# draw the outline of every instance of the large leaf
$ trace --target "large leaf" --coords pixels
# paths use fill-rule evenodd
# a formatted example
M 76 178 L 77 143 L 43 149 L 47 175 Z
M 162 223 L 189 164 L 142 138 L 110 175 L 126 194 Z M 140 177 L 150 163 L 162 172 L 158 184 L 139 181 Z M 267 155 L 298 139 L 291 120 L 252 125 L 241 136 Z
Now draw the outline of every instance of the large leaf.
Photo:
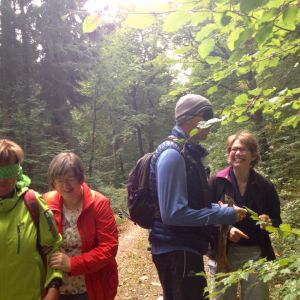
M 155 22 L 155 18 L 152 14 L 148 13 L 143 13 L 145 14 L 129 14 L 125 20 L 125 24 L 130 27 L 138 29 L 144 29 L 149 27 Z
M 198 13 L 193 13 L 191 16 L 191 24 L 192 26 L 196 26 L 201 23 L 205 21 L 210 19 L 211 17 L 211 13 L 203 12 L 196 12 Z
M 227 44 L 229 49 L 232 51 L 235 49 L 235 43 L 238 39 L 240 34 L 243 30 L 242 28 L 237 28 L 233 31 L 232 31 L 228 38 Z
M 261 44 L 266 41 L 269 36 L 271 35 L 273 27 L 273 23 L 271 22 L 269 23 L 267 23 L 262 27 L 260 29 L 256 34 L 255 38 L 258 43 Z
M 251 39 L 252 36 L 254 32 L 254 29 L 253 28 L 249 28 L 240 33 L 239 37 L 238 38 L 235 42 L 234 47 L 235 45 L 235 48 L 241 47 L 247 40 Z
M 299 122 L 300 122 L 300 115 L 294 115 L 289 117 L 284 120 L 281 126 L 282 127 L 293 126 L 291 127 L 295 128 L 297 127 Z
M 166 19 L 163 25 L 163 31 L 168 32 L 176 32 L 186 24 L 191 21 L 191 15 L 187 12 L 173 12 L 175 13 L 171 13 Z
M 283 22 L 289 27 L 287 28 L 291 30 L 295 29 L 297 18 L 297 13 L 299 8 L 298 8 L 295 6 L 287 6 L 284 11 L 283 14 Z
M 234 101 L 235 104 L 239 105 L 243 105 L 248 103 L 248 99 L 249 100 L 247 95 L 246 94 L 242 94 L 238 96 L 237 96 Z
M 239 123 L 243 123 L 249 120 L 249 117 L 247 116 L 240 116 L 236 121 L 236 123 L 241 124 Z
M 195 38 L 196 41 L 199 41 L 204 39 L 210 35 L 213 31 L 217 29 L 217 25 L 215 24 L 210 23 L 210 24 L 205 25 L 197 34 Z
M 205 59 L 213 50 L 215 46 L 215 41 L 211 38 L 204 40 L 201 44 L 198 49 L 198 52 L 201 58 Z
M 91 15 L 93 16 L 87 16 L 84 20 L 82 25 L 82 29 L 84 33 L 89 33 L 95 31 L 96 29 L 100 24 L 100 20 L 99 16 L 95 15 Z
M 253 10 L 257 8 L 266 2 L 265 0 L 240 0 L 240 8 L 242 12 L 247 14 L 248 13 Z
M 207 94 L 208 95 L 210 95 L 218 91 L 218 87 L 216 86 L 212 86 L 212 87 L 208 89 Z
M 221 58 L 219 57 L 213 56 L 209 56 L 206 58 L 206 62 L 211 65 L 213 65 L 221 61 Z

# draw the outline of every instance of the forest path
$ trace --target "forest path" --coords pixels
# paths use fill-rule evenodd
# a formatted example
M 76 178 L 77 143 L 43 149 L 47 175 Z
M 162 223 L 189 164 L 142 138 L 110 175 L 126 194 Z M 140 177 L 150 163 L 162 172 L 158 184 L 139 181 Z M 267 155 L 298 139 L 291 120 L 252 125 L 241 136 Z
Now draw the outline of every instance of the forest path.
M 162 291 L 156 271 L 155 267 L 152 261 L 151 254 L 147 249 L 148 245 L 148 234 L 147 230 L 143 229 L 129 221 L 127 219 L 121 226 L 121 232 L 119 238 L 119 247 L 117 257 L 119 276 L 119 285 L 116 300 L 140 300 L 144 299 L 155 300 L 162 299 Z

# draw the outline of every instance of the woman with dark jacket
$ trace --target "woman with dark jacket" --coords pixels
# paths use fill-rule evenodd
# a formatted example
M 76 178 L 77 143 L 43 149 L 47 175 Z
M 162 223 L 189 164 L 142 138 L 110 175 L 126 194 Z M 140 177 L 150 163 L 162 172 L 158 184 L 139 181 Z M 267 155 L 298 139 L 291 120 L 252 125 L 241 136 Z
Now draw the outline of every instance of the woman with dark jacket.
M 115 258 L 118 246 L 118 234 L 113 212 L 110 206 L 109 199 L 102 194 L 90 189 L 84 181 L 84 176 L 83 165 L 79 157 L 73 153 L 59 153 L 51 162 L 49 166 L 48 173 L 49 185 L 55 190 L 48 193 L 43 196 L 50 208 L 53 212 L 58 229 L 63 237 L 63 251 L 57 252 L 51 257 L 50 266 L 64 272 L 63 281 L 60 291 L 60 300 L 111 300 L 115 298 L 117 290 L 118 282 L 117 264 Z
M 240 268 L 249 260 L 257 260 L 264 257 L 270 260 L 276 259 L 268 233 L 265 229 L 266 224 L 270 223 L 274 226 L 279 226 L 281 223 L 279 198 L 274 186 L 270 181 L 260 174 L 255 171 L 254 166 L 259 162 L 258 144 L 254 135 L 245 131 L 243 131 L 229 137 L 227 141 L 227 157 L 228 167 L 220 171 L 210 179 L 209 184 L 213 197 L 213 202 L 223 201 L 226 199 L 233 199 L 234 204 L 247 207 L 254 211 L 259 215 L 259 219 L 265 223 L 257 226 L 255 221 L 248 217 L 228 228 L 227 243 L 227 256 L 229 264 L 229 271 L 234 271 Z M 269 293 L 267 284 L 258 279 L 256 274 L 252 274 L 247 281 L 241 280 L 241 294 L 243 300 L 264 300 L 269 299 Z M 237 286 L 235 285 L 228 288 L 223 295 L 218 295 L 213 299 L 233 300 L 237 298 Z M 217 265 L 216 260 L 210 260 L 209 265 L 211 274 L 216 273 Z M 215 252 L 218 247 L 215 245 Z

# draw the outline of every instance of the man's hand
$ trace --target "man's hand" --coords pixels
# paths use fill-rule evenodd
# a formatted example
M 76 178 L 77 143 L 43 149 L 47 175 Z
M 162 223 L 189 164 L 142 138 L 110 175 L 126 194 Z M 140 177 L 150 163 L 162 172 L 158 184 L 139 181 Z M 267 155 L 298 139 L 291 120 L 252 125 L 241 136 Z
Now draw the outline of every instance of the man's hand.
M 58 300 L 59 298 L 59 290 L 56 288 L 49 288 L 46 295 L 45 296 L 43 300 Z
M 242 220 L 247 216 L 247 212 L 246 209 L 240 207 L 235 205 L 233 205 L 233 209 L 234 208 L 236 212 L 237 222 L 238 222 Z
M 60 270 L 66 272 L 70 272 L 71 268 L 70 261 L 70 257 L 64 253 L 60 252 L 55 252 L 55 253 L 51 255 L 49 264 L 51 268 Z
M 232 227 L 229 232 L 228 237 L 229 240 L 236 243 L 242 238 L 249 239 L 249 237 L 240 230 L 238 228 L 234 227 Z
M 265 223 L 261 224 L 260 223 L 260 228 L 264 230 L 265 230 L 266 226 L 271 225 L 272 225 L 271 220 L 269 216 L 265 214 L 263 214 L 259 216 L 260 221 L 262 221 Z

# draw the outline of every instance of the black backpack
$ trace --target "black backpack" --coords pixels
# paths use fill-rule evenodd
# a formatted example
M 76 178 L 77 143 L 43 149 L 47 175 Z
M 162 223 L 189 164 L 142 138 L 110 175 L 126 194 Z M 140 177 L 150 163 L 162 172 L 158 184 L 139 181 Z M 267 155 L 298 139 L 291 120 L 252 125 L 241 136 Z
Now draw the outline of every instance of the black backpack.
M 128 197 L 127 202 L 130 218 L 133 222 L 146 229 L 152 228 L 152 227 L 157 210 L 159 212 L 157 200 L 153 198 L 149 189 L 149 183 L 150 165 L 152 157 L 154 152 L 150 153 L 147 153 L 139 159 L 134 167 L 131 171 L 129 175 L 127 186 Z M 179 140 L 175 136 L 171 136 L 165 140 L 171 141 L 177 144 L 170 145 L 164 148 L 159 154 L 160 155 L 164 150 L 172 148 L 178 150 L 178 146 L 182 147 Z

